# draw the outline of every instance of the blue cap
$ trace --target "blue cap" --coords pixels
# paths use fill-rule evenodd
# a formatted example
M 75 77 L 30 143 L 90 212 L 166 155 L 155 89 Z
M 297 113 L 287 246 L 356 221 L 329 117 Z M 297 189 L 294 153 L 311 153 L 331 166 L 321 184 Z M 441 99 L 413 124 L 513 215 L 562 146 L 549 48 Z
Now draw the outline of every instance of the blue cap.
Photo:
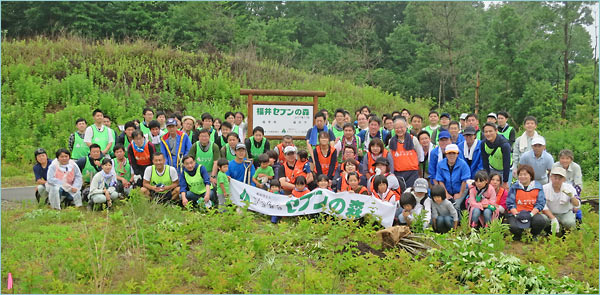
M 177 121 L 173 118 L 169 118 L 168 120 L 167 118 L 166 125 L 167 126 L 177 126 Z
M 449 113 L 444 112 L 444 114 L 443 112 L 440 116 L 440 118 L 444 117 L 448 117 L 446 118 L 451 119 L 451 117 Z
M 439 135 L 439 139 L 448 138 L 448 139 L 451 138 L 451 137 L 448 131 L 444 130 L 440 132 Z

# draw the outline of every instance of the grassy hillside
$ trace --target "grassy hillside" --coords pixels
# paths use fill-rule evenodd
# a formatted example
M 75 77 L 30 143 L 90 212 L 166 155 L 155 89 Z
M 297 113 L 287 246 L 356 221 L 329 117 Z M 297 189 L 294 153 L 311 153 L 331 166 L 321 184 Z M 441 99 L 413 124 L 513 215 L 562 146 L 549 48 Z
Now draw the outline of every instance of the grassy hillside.
M 320 100 L 320 106 L 332 110 L 340 106 L 352 110 L 366 103 L 379 113 L 406 107 L 423 115 L 430 107 L 424 100 L 408 103 L 400 98 L 371 87 L 359 87 L 348 81 L 341 81 L 329 76 L 310 75 L 300 71 L 285 68 L 273 62 L 260 62 L 251 56 L 224 56 L 217 53 L 187 52 L 141 41 L 119 44 L 107 40 L 92 44 L 79 38 L 63 38 L 52 40 L 40 37 L 32 40 L 2 41 L 2 159 L 9 163 L 32 162 L 32 150 L 41 145 L 51 151 L 67 144 L 69 134 L 73 132 L 76 117 L 83 117 L 92 122 L 91 110 L 98 107 L 105 111 L 119 124 L 135 118 L 141 118 L 142 109 L 147 106 L 170 111 L 177 111 L 198 117 L 207 111 L 220 118 L 228 110 L 246 112 L 246 98 L 239 95 L 239 88 L 315 90 L 326 91 L 328 96 Z
M 2 281 L 6 282 L 8 271 L 15 277 L 15 293 L 588 293 L 596 293 L 598 288 L 598 215 L 583 207 L 585 218 L 580 230 L 568 234 L 564 238 L 544 237 L 535 242 L 511 242 L 506 225 L 496 223 L 478 233 L 469 229 L 466 220 L 457 232 L 442 235 L 425 233 L 436 241 L 428 242 L 435 250 L 415 258 L 398 249 L 383 250 L 375 232 L 379 228 L 373 220 L 363 222 L 338 220 L 324 214 L 314 218 L 284 218 L 280 224 L 272 225 L 267 216 L 243 210 L 239 213 L 232 209 L 224 213 L 194 213 L 150 203 L 135 193 L 130 201 L 115 203 L 115 211 L 93 212 L 71 208 L 59 212 L 28 205 L 2 212 L 2 230 L 3 234 L 2 245 Z M 2 283 L 2 293 L 8 293 L 6 286 Z

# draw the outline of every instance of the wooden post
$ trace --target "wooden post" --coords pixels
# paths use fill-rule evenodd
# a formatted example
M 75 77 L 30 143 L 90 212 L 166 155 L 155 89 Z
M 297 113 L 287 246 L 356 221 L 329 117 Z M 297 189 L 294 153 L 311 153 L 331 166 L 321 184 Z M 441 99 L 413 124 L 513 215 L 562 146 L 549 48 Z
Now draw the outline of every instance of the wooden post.
M 318 111 L 318 97 L 316 94 L 313 98 L 313 127 L 316 124 L 315 121 L 314 115 L 316 115 Z
M 252 131 L 254 127 L 252 124 L 253 117 L 252 113 L 253 113 L 252 107 L 253 109 L 253 96 L 250 92 L 250 94 L 248 94 L 248 111 L 247 116 L 248 120 L 247 125 L 247 133 L 249 132 L 253 132 Z M 240 136 L 240 142 L 243 143 L 244 143 L 244 138 L 241 138 Z M 247 136 L 249 134 L 246 134 L 246 135 Z

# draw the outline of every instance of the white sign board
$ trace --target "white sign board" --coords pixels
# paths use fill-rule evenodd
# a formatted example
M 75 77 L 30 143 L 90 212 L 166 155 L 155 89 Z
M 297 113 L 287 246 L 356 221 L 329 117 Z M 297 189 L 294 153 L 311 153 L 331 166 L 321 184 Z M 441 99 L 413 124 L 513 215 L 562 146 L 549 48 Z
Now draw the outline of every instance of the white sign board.
M 261 126 L 265 131 L 265 136 L 282 136 L 286 135 L 295 136 L 305 136 L 308 130 L 313 127 L 313 106 L 276 105 L 267 105 L 253 104 L 252 125 L 254 127 Z

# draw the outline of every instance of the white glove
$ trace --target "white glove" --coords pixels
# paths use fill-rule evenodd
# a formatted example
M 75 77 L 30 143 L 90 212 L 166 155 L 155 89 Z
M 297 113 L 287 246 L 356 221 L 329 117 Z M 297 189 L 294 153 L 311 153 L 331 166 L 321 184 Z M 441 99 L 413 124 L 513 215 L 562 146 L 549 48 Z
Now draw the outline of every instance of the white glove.
M 140 181 L 139 180 L 143 177 L 140 175 L 134 175 L 134 182 Z
M 379 168 L 375 168 L 375 175 L 381 175 L 382 173 L 381 169 Z
M 559 230 L 560 230 L 560 226 L 557 218 L 555 218 L 551 220 L 551 231 L 554 235 L 558 234 Z

